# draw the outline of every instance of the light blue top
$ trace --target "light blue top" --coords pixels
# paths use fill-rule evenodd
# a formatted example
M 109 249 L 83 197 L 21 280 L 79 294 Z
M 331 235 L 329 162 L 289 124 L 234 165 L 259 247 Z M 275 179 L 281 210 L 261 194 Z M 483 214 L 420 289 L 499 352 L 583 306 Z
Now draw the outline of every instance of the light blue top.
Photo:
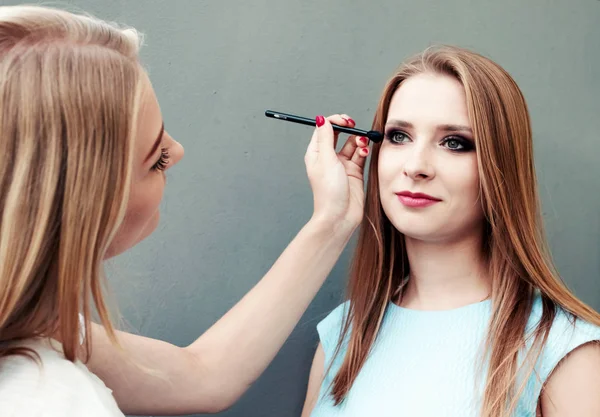
M 482 302 L 447 311 L 421 311 L 402 308 L 392 303 L 388 306 L 379 335 L 368 358 L 343 403 L 334 407 L 329 391 L 329 387 L 343 360 L 346 351 L 345 344 L 336 358 L 330 372 L 326 374 L 320 389 L 319 399 L 310 417 L 332 417 L 336 416 L 353 417 L 478 417 L 483 392 L 480 385 L 482 378 L 476 378 L 488 322 L 491 312 L 491 300 Z M 535 371 L 527 382 L 526 388 L 520 398 L 515 417 L 534 417 L 542 385 L 558 363 L 568 352 L 585 343 L 600 339 L 600 328 L 580 320 L 575 321 L 567 313 L 559 309 L 551 329 L 548 340 L 536 365 Z M 325 353 L 325 371 L 327 371 L 336 347 L 348 302 L 339 306 L 317 325 L 321 343 Z M 541 297 L 536 297 L 527 328 L 532 329 L 539 321 L 542 311 Z

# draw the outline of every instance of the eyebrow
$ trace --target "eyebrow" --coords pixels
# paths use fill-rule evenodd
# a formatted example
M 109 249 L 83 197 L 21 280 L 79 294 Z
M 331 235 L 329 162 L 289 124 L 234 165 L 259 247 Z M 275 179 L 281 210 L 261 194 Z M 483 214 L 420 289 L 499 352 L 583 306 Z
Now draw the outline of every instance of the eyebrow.
M 153 146 L 147 157 L 145 158 L 144 163 L 148 161 L 154 154 L 160 145 L 161 144 L 164 132 L 164 121 L 161 126 L 161 128 Z
M 436 130 L 444 132 L 466 132 L 472 134 L 474 133 L 471 128 L 467 126 L 462 125 L 450 124 L 437 125 Z M 393 126 L 407 128 L 415 128 L 411 123 L 401 120 L 392 119 L 387 122 L 386 126 L 390 125 Z

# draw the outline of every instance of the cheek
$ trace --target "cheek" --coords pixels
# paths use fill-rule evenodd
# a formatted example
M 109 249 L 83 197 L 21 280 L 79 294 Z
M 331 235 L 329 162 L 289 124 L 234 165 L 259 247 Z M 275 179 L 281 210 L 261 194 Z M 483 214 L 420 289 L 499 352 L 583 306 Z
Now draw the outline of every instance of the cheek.
M 480 195 L 480 178 L 476 159 L 474 156 L 472 161 L 461 161 L 462 163 L 456 165 L 456 169 L 446 171 L 444 181 L 445 186 L 450 198 L 450 208 L 451 216 L 459 223 L 464 223 L 472 225 L 479 224 L 484 217 L 483 207 Z
M 130 202 L 127 210 L 132 224 L 142 227 L 157 214 L 164 192 L 165 182 L 164 175 L 153 172 L 133 188 L 132 186 Z
M 401 161 L 399 157 L 382 146 L 379 154 L 377 167 L 378 171 L 378 179 L 380 187 L 380 191 L 385 189 L 401 172 Z
M 163 188 L 160 184 L 146 184 L 131 190 L 130 200 L 125 218 L 125 222 L 128 224 L 129 228 L 134 230 L 142 228 L 153 216 L 158 210 L 159 205 L 162 198 Z
M 459 164 L 447 164 L 448 169 L 445 173 L 445 183 L 451 191 L 455 197 L 464 196 L 464 200 L 472 204 L 479 197 L 480 182 L 477 161 L 475 157 L 463 161 Z
M 164 178 L 157 174 L 151 173 L 152 177 L 148 177 L 132 186 L 129 200 L 124 219 L 113 241 L 109 250 L 109 255 L 114 256 L 128 249 L 149 235 L 154 229 L 158 223 L 159 214 L 158 210 L 163 195 L 164 187 Z

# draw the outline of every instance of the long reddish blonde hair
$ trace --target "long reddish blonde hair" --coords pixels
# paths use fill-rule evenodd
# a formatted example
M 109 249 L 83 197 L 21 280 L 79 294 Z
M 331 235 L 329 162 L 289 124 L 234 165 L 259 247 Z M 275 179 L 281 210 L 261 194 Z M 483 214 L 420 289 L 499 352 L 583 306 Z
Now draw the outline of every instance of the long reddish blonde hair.
M 524 385 L 516 383 L 519 372 L 518 354 L 525 347 L 525 329 L 532 307 L 534 291 L 541 292 L 543 307 L 541 321 L 533 333 L 532 347 L 527 356 L 528 374 L 533 373 L 533 366 L 546 340 L 555 315 L 555 307 L 559 306 L 581 319 L 600 326 L 600 315 L 575 297 L 562 282 L 552 264 L 543 231 L 533 157 L 533 141 L 527 105 L 519 88 L 509 74 L 494 62 L 476 53 L 456 47 L 443 46 L 430 48 L 405 62 L 385 85 L 372 125 L 373 130 L 383 131 L 392 97 L 403 81 L 412 76 L 423 73 L 443 74 L 456 78 L 465 88 L 468 111 L 476 144 L 480 181 L 480 194 L 486 220 L 484 248 L 493 282 L 492 287 L 492 314 L 485 349 L 489 367 L 482 404 L 482 417 L 506 417 L 513 411 Z M 384 213 L 380 200 L 378 178 L 378 157 L 381 144 L 373 144 L 364 215 L 351 268 L 348 288 L 349 310 L 344 320 L 336 354 L 340 352 L 342 340 L 349 336 L 344 360 L 332 383 L 331 392 L 336 405 L 342 402 L 360 371 L 378 334 L 388 303 L 396 300 L 410 268 L 402 234 L 396 230 Z

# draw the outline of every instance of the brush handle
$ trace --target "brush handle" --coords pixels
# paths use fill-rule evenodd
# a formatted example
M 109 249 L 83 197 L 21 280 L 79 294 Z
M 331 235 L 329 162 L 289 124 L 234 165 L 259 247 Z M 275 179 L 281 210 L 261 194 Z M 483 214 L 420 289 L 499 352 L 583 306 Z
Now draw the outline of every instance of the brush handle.
M 265 116 L 276 119 L 310 126 L 316 126 L 316 120 L 314 119 L 304 117 L 270 110 L 265 110 Z M 381 132 L 373 131 L 367 131 L 359 129 L 346 127 L 332 124 L 334 131 L 360 136 L 365 136 L 370 140 L 377 143 L 383 141 L 383 135 Z

